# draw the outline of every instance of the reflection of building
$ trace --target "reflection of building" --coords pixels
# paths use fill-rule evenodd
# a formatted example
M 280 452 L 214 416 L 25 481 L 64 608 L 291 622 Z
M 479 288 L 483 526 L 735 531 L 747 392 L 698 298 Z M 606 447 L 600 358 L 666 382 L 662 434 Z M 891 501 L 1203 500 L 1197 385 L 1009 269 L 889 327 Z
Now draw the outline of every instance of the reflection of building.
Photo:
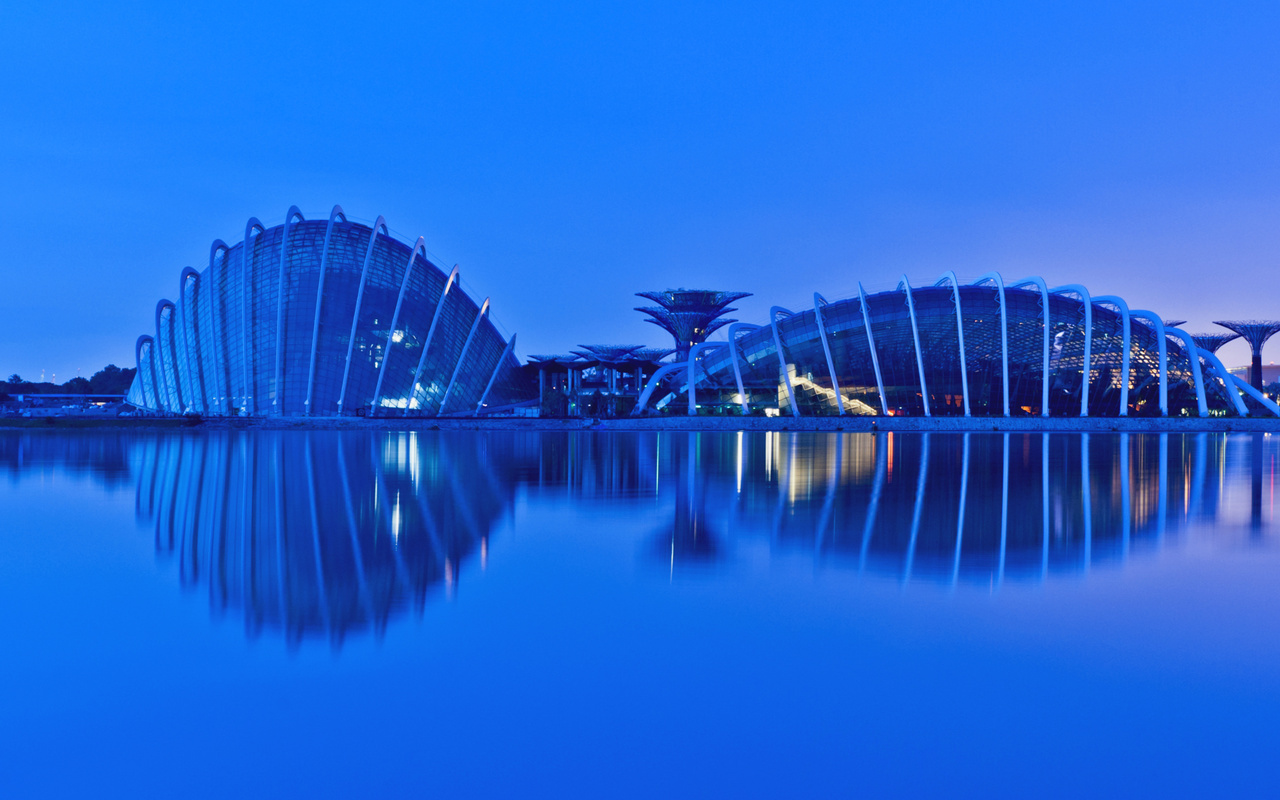
M 0 473 L 15 478 L 37 472 L 51 472 L 63 470 L 96 478 L 108 486 L 127 486 L 132 482 L 129 455 L 133 437 L 127 434 L 102 431 L 89 435 L 65 435 L 49 432 L 12 432 L 0 436 Z
M 1021 575 L 1042 576 L 1051 571 L 1073 571 L 1127 556 L 1131 548 L 1150 547 L 1178 530 L 1186 518 L 1213 519 L 1219 515 L 1224 437 L 1207 435 L 919 434 L 884 433 L 834 434 L 774 433 L 742 436 L 707 437 L 695 460 L 707 479 L 689 483 L 704 495 L 685 504 L 698 512 L 700 526 L 729 532 L 742 542 L 765 540 L 773 549 L 811 553 L 816 557 L 903 577 L 988 582 Z
M 361 629 L 383 630 L 391 617 L 422 605 L 430 591 L 456 581 L 462 564 L 476 549 L 485 550 L 490 529 L 510 501 L 510 486 L 496 480 L 484 449 L 473 447 L 474 439 L 441 436 L 263 433 L 159 437 L 142 447 L 138 487 L 138 512 L 156 521 L 157 547 L 177 558 L 183 582 L 207 587 L 216 608 L 242 612 L 249 630 L 279 629 L 291 640 L 322 636 L 336 642 Z
M 224 431 L 135 435 L 45 432 L 0 434 L 0 472 L 14 481 L 66 471 L 103 477 L 109 485 L 136 484 L 137 514 L 154 526 L 156 548 L 174 559 L 183 584 L 207 590 L 216 611 L 243 616 L 249 632 L 338 641 L 364 631 L 381 632 L 390 622 L 458 581 L 460 569 L 487 557 L 490 534 L 520 492 L 533 504 L 574 502 L 591 514 L 643 515 L 641 559 L 674 571 L 689 565 L 731 564 L 752 553 L 809 558 L 900 578 L 981 583 L 1080 571 L 1121 560 L 1180 536 L 1190 520 L 1213 524 L 1215 538 L 1231 531 L 1262 538 L 1272 513 L 1266 491 L 1280 455 L 1280 439 L 1259 434 L 794 433 L 392 432 Z
M 795 312 L 775 306 L 761 325 L 731 324 L 726 341 L 695 346 L 688 359 L 661 368 L 647 384 L 634 413 L 680 408 L 685 413 L 740 413 L 744 414 L 969 416 L 1280 415 L 1280 407 L 1228 373 L 1212 352 L 1198 346 L 1190 334 L 1166 325 L 1153 313 L 1130 308 L 1119 296 L 1092 296 L 1080 285 L 1049 288 L 1038 277 L 1006 285 L 996 272 L 964 285 L 950 272 L 934 286 L 912 287 L 904 278 L 894 290 L 829 302 L 816 294 L 814 307 Z
M 380 627 L 409 601 L 420 603 L 432 586 L 451 580 L 522 485 L 536 498 L 566 494 L 579 503 L 670 502 L 671 516 L 648 546 L 673 568 L 732 559 L 735 548 L 762 541 L 780 552 L 796 551 L 899 577 L 986 581 L 1085 569 L 1155 544 L 1191 519 L 1221 520 L 1227 470 L 1250 467 L 1252 528 L 1261 530 L 1264 448 L 1275 448 L 1261 439 L 1204 434 L 1041 434 L 765 433 L 761 434 L 601 433 L 374 434 L 348 433 L 264 433 L 146 440 L 139 475 L 139 512 L 156 520 L 159 547 L 180 555 L 185 580 L 209 585 L 218 607 L 243 607 L 251 628 L 286 628 L 294 638 Z M 1237 442 L 1235 467 L 1228 467 L 1227 441 Z
M 266 228 L 254 218 L 247 223 L 243 242 L 230 246 L 215 240 L 204 272 L 188 268 L 182 272 L 177 303 L 161 300 L 156 309 L 156 333 L 137 339 L 138 372 L 127 400 L 137 407 L 165 412 L 222 415 L 331 415 L 360 413 L 477 414 L 532 400 L 532 387 L 523 383 L 512 347 L 488 318 L 489 300 L 479 303 L 460 287 L 457 267 L 447 273 L 429 260 L 421 237 L 413 248 L 392 238 L 382 217 L 371 227 L 348 221 L 338 206 L 327 220 L 305 220 L 296 208 L 290 208 L 283 225 Z

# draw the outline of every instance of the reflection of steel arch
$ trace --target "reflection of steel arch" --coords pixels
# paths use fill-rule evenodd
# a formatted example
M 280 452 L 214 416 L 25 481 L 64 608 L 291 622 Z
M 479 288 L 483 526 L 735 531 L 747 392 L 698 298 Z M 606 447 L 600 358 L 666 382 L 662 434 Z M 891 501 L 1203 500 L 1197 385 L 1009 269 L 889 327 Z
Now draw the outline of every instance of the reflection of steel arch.
M 138 516 L 154 522 L 156 549 L 177 556 L 179 578 L 186 587 L 207 586 L 214 608 L 239 610 L 251 635 L 270 632 L 296 646 L 305 640 L 328 640 L 336 645 L 352 635 L 366 632 L 381 635 L 391 621 L 426 602 L 435 588 L 453 591 L 462 568 L 486 548 L 491 531 L 513 498 L 515 483 L 494 479 L 487 450 L 455 437 L 396 434 L 348 433 L 338 436 L 273 431 L 215 432 L 199 437 L 149 437 L 136 443 Z
M 171 344 L 159 330 L 155 350 L 159 382 L 136 394 L 143 407 L 158 410 L 186 409 L 212 414 L 321 415 L 384 407 L 431 415 L 489 413 L 533 401 L 534 393 L 514 354 L 514 337 L 501 333 L 491 318 L 488 302 L 474 301 L 458 283 L 456 267 L 449 275 L 430 260 L 424 238 L 411 247 L 393 238 L 382 217 L 371 228 L 351 220 L 336 206 L 327 219 L 309 220 L 291 207 L 283 224 L 268 229 L 251 217 L 241 243 L 213 242 L 206 271 L 184 271 Z
M 1006 285 L 997 273 L 989 273 L 966 285 L 947 273 L 936 285 L 914 288 L 903 278 L 893 290 L 870 296 L 860 287 L 857 312 L 853 299 L 831 303 L 816 294 L 814 307 L 791 315 L 774 306 L 767 330 L 738 325 L 730 329 L 727 357 L 708 358 L 696 378 L 695 393 L 709 386 L 726 387 L 731 379 L 739 390 L 732 403 L 746 414 L 791 403 L 793 414 L 841 414 L 846 385 L 870 401 L 868 384 L 874 372 L 882 413 L 938 414 L 941 402 L 958 414 L 964 397 L 965 413 L 1109 416 L 1135 414 L 1276 414 L 1271 403 L 1261 401 L 1229 377 L 1207 382 L 1204 368 L 1216 379 L 1225 372 L 1178 329 L 1168 328 L 1150 311 L 1131 311 L 1122 297 L 1092 296 L 1084 286 L 1066 285 L 1050 289 L 1037 277 Z M 808 374 L 805 390 L 841 398 L 837 403 L 802 404 L 786 389 L 796 374 Z M 866 336 L 867 349 L 837 348 L 832 331 L 838 330 L 842 343 Z M 988 388 L 979 401 L 975 381 Z M 1169 350 L 1169 337 L 1186 345 Z M 812 384 L 830 375 L 830 387 Z

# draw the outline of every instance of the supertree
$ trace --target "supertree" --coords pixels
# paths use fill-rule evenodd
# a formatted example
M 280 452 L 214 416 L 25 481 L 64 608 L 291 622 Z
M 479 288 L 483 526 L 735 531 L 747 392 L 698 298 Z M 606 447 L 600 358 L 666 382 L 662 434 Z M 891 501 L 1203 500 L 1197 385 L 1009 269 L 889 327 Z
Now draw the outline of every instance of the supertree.
M 713 331 L 738 320 L 721 318 L 726 314 L 737 309 L 727 307 L 729 303 L 752 295 L 745 292 L 730 292 L 711 290 L 668 289 L 664 291 L 641 292 L 636 295 L 660 304 L 656 307 L 638 307 L 634 309 L 652 317 L 646 321 L 657 325 L 673 335 L 678 362 L 686 360 L 691 349 L 704 341 Z
M 1262 347 L 1269 338 L 1280 331 L 1280 321 L 1268 320 L 1232 320 L 1230 321 L 1214 321 L 1214 323 L 1233 331 L 1246 340 L 1252 348 L 1252 361 L 1250 373 L 1250 381 L 1253 388 L 1261 392 L 1262 388 Z

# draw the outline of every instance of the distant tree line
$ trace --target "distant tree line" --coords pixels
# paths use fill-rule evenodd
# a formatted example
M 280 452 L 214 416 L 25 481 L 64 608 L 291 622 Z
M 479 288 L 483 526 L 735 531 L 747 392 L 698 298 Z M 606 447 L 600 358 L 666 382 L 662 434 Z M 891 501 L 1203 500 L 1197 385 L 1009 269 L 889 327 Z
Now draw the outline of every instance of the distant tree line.
M 47 382 L 29 382 L 17 374 L 12 374 L 5 380 L 0 382 L 0 394 L 110 394 L 121 395 L 126 394 L 135 376 L 136 369 L 130 368 L 122 369 L 110 363 L 89 378 L 76 377 L 62 384 Z

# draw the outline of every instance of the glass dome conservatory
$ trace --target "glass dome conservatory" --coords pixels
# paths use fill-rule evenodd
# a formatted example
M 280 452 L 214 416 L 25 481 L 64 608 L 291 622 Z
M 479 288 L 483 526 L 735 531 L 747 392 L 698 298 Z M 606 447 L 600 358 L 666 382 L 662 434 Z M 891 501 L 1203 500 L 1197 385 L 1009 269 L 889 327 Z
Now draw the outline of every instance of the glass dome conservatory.
M 176 302 L 161 299 L 156 308 L 154 333 L 141 336 L 136 342 L 137 375 L 126 399 L 135 406 L 152 411 L 230 416 L 380 414 L 468 415 L 484 413 L 529 399 L 533 393 L 520 379 L 519 364 L 513 353 L 515 337 L 504 339 L 489 317 L 489 299 L 477 302 L 459 286 L 457 267 L 447 273 L 427 258 L 423 237 L 412 247 L 393 238 L 381 216 L 372 227 L 349 221 L 338 206 L 326 220 L 308 220 L 293 206 L 282 225 L 269 228 L 250 218 L 240 244 L 213 241 L 206 270 L 183 269 Z
M 1201 348 L 1191 334 L 1165 324 L 1155 313 L 1133 309 L 1119 296 L 1093 296 L 1079 284 L 1049 288 L 1041 278 L 1006 283 L 994 272 L 965 285 L 949 272 L 933 286 L 913 288 L 904 276 L 894 290 L 874 293 L 831 302 L 816 294 L 813 308 L 795 312 L 775 306 L 764 324 L 732 324 L 726 342 L 708 342 L 694 347 L 688 360 L 659 369 L 644 390 L 634 413 L 668 410 L 777 415 L 995 416 L 1139 416 L 1280 415 L 1280 407 L 1244 381 L 1230 374 L 1210 349 Z

